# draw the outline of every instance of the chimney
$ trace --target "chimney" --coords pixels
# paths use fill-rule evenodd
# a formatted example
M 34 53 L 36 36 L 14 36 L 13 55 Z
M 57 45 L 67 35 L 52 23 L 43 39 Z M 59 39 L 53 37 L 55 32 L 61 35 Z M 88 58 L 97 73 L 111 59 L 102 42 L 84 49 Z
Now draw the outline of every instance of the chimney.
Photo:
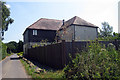
M 63 24 L 64 26 L 64 21 L 65 21 L 63 18 Z

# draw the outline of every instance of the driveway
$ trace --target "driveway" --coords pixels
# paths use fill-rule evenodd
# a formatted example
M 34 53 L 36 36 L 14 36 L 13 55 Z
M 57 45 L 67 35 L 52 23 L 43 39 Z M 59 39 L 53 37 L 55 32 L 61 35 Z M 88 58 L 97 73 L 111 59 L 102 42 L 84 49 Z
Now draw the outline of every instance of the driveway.
M 0 62 L 0 72 L 3 72 L 1 73 L 0 73 L 0 77 L 4 78 L 26 78 L 26 79 L 30 77 L 26 74 L 25 70 L 18 57 L 15 53 L 14 55 L 12 55 L 8 57 L 4 60 Z M 2 67 L 2 68 L 1 69 L 1 67 Z M 0 79 L 1 79 L 2 78 L 0 78 Z

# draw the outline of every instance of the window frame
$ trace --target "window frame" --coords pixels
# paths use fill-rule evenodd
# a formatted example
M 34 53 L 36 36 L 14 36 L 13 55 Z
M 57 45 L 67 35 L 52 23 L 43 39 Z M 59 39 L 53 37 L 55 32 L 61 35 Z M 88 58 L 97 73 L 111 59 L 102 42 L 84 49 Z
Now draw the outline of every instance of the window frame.
M 33 30 L 33 35 L 37 35 L 37 30 Z

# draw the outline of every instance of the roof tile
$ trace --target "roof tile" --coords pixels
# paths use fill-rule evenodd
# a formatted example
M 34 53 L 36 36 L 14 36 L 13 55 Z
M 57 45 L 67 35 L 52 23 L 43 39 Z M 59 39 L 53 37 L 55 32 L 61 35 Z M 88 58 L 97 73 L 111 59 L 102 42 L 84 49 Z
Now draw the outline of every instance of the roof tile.
M 59 20 L 51 19 L 42 18 L 40 19 L 28 27 L 28 29 L 38 29 L 51 30 L 57 30 L 61 27 L 62 23 L 62 20 Z

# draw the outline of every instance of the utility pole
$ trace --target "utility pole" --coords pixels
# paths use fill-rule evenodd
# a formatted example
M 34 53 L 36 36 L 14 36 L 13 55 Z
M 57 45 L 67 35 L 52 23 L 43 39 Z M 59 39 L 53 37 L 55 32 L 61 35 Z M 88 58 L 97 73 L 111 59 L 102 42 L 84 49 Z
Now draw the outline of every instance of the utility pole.
M 118 3 L 118 33 L 120 33 L 120 0 Z

